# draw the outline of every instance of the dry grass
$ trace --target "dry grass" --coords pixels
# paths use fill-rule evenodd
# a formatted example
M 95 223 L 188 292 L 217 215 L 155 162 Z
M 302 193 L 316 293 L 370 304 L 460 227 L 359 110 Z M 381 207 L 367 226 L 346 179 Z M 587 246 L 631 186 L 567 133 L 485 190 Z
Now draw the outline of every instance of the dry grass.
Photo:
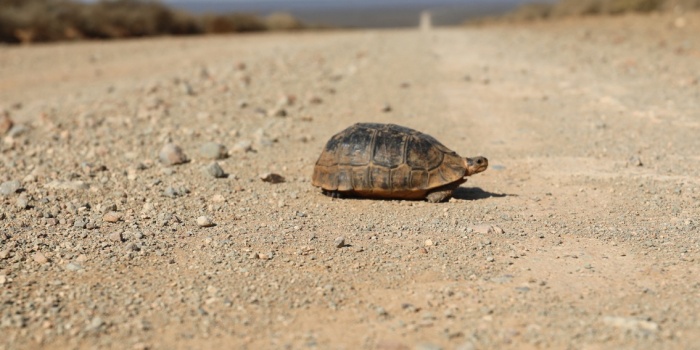
M 0 42 L 15 43 L 24 43 L 84 39 L 104 39 L 138 37 L 162 35 L 187 35 L 211 33 L 222 33 L 276 30 L 292 30 L 304 27 L 297 19 L 288 14 L 274 14 L 264 20 L 254 15 L 240 14 L 215 14 L 200 16 L 174 10 L 159 2 L 147 0 L 104 0 L 94 3 L 84 3 L 73 0 L 0 0 Z
M 475 21 L 470 21 L 470 23 L 482 23 L 494 21 L 529 21 L 570 16 L 613 15 L 618 15 L 628 13 L 644 13 L 658 11 L 667 11 L 671 10 L 680 12 L 687 11 L 700 10 L 700 0 L 561 0 L 555 4 L 543 3 L 534 3 L 522 5 L 512 12 L 501 17 Z

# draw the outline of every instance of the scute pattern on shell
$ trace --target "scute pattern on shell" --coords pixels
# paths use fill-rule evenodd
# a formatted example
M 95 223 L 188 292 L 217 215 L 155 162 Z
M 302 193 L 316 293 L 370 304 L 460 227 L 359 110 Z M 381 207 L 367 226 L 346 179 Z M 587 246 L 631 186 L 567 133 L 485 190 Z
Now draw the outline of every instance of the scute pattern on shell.
M 435 138 L 412 129 L 392 124 L 358 123 L 333 136 L 327 143 L 315 166 L 312 185 L 331 191 L 351 191 L 359 193 L 405 193 L 409 197 L 411 191 L 424 191 L 456 182 L 463 182 L 465 171 L 463 158 L 440 143 Z

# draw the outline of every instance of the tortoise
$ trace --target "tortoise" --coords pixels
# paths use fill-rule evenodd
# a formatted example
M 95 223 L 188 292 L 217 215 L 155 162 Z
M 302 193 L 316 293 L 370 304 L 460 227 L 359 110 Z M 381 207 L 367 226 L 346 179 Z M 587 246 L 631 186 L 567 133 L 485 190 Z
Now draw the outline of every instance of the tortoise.
M 324 194 L 334 197 L 354 197 L 396 199 L 425 199 L 432 203 L 448 200 L 455 189 L 467 181 L 466 177 L 487 170 L 488 160 L 482 156 L 463 158 L 431 136 L 409 128 L 392 124 L 368 123 L 357 123 L 336 134 L 330 138 L 315 165 L 311 185 L 321 188 Z

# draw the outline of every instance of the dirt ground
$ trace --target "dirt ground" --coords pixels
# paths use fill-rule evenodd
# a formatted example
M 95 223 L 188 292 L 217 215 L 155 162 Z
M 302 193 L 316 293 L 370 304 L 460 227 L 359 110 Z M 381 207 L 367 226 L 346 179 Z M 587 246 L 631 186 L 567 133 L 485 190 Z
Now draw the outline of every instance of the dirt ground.
M 338 32 L 152 39 L 117 42 L 88 42 L 0 48 L 0 104 L 16 125 L 1 137 L 0 158 L 0 349 L 59 348 L 172 349 L 229 348 L 254 349 L 535 349 L 698 349 L 700 336 L 700 15 L 652 15 L 454 29 Z M 488 156 L 491 168 L 470 178 L 448 203 L 331 199 L 309 184 L 313 165 L 328 137 L 359 121 L 396 123 L 429 133 L 463 156 Z M 158 161 L 159 152 L 168 141 L 180 145 L 190 162 L 169 166 Z M 209 174 L 213 156 L 210 141 L 226 146 L 228 157 L 216 161 L 228 176 L 216 179 Z M 263 182 L 259 175 L 270 172 L 285 177 L 282 183 Z

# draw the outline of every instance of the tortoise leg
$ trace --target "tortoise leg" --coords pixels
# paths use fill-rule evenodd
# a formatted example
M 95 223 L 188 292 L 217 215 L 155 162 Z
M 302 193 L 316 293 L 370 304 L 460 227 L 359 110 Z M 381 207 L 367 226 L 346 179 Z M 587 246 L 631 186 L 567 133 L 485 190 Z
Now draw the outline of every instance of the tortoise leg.
M 338 191 L 321 190 L 323 194 L 332 198 L 343 198 L 344 196 L 343 194 Z
M 431 192 L 427 194 L 426 199 L 428 202 L 433 203 L 437 203 L 445 201 L 449 199 L 452 195 L 454 189 L 444 189 L 440 190 L 436 190 Z

